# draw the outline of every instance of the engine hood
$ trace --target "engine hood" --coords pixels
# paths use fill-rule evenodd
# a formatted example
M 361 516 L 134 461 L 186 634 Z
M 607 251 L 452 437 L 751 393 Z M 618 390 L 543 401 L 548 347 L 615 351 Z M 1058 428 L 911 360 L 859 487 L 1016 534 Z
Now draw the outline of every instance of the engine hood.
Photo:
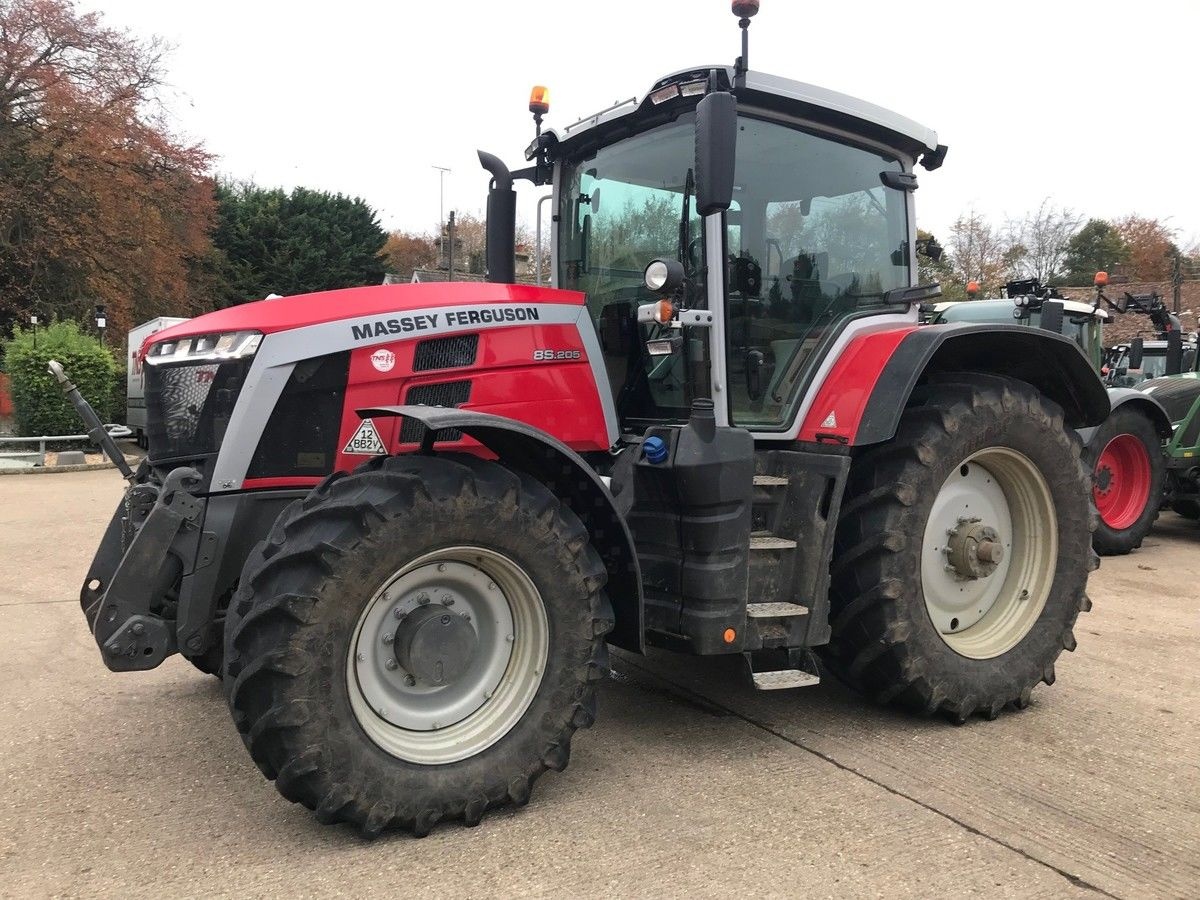
M 256 331 L 269 334 L 343 320 L 403 313 L 411 310 L 470 305 L 541 304 L 584 305 L 583 293 L 535 286 L 471 282 L 384 285 L 344 289 L 252 302 L 205 314 L 151 335 L 145 346 L 162 341 L 200 335 L 242 331 Z

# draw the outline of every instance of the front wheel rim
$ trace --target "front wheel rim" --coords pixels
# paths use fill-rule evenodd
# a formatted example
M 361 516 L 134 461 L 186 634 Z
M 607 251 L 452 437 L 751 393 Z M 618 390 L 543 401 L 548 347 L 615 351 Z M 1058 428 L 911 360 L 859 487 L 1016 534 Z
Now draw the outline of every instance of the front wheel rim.
M 935 497 L 924 533 L 921 563 L 922 591 L 928 615 L 941 639 L 958 654 L 973 659 L 991 659 L 1012 649 L 1030 632 L 1046 605 L 1054 578 L 1058 549 L 1058 531 L 1054 503 L 1045 479 L 1030 458 L 1010 448 L 992 447 L 968 456 L 950 474 Z
M 423 765 L 447 764 L 477 755 L 507 735 L 527 711 L 540 686 L 548 659 L 549 627 L 541 595 L 524 569 L 509 557 L 486 548 L 463 546 L 443 549 L 420 556 L 387 578 L 364 607 L 349 643 L 346 662 L 347 686 L 351 708 L 359 725 L 375 744 L 397 758 Z M 416 677 L 397 661 L 396 643 L 406 624 L 433 609 L 438 620 L 457 616 L 456 629 L 470 628 L 474 634 L 474 648 L 453 680 L 440 685 Z
M 1093 497 L 1101 518 L 1108 527 L 1117 530 L 1124 530 L 1136 523 L 1143 513 L 1149 499 L 1151 483 L 1151 460 L 1143 442 L 1133 434 L 1118 434 L 1106 444 L 1097 461 L 1094 476 Z

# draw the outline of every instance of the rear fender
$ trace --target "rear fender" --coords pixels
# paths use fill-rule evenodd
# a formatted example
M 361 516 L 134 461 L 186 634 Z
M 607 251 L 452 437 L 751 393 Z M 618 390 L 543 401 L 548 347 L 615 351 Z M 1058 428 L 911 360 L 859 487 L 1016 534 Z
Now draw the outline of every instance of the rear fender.
M 1087 358 L 1073 341 L 1061 335 L 1023 326 L 961 323 L 904 329 L 862 403 L 862 412 L 853 430 L 842 442 L 858 446 L 885 442 L 895 435 L 904 408 L 917 385 L 941 373 L 970 372 L 1010 377 L 1030 384 L 1062 408 L 1066 425 L 1076 429 L 1099 426 L 1110 413 L 1109 395 Z M 835 365 L 831 378 L 839 371 Z
M 615 646 L 638 653 L 644 652 L 644 629 L 641 575 L 629 527 L 615 506 L 613 497 L 597 474 L 581 457 L 550 435 L 519 421 L 490 414 L 451 408 L 419 406 L 391 406 L 356 410 L 359 416 L 371 418 L 401 416 L 419 420 L 430 434 L 446 429 L 455 429 L 473 438 L 497 456 L 505 466 L 525 472 L 544 484 L 558 497 L 567 503 L 584 524 L 608 571 L 607 593 L 614 610 L 616 624 L 606 640 Z
M 1165 441 L 1171 438 L 1173 432 L 1171 420 L 1162 404 L 1152 396 L 1133 388 L 1107 388 L 1112 412 L 1122 407 L 1135 408 L 1151 421 L 1160 437 Z M 1085 445 L 1090 447 L 1099 426 L 1081 428 L 1078 432 Z

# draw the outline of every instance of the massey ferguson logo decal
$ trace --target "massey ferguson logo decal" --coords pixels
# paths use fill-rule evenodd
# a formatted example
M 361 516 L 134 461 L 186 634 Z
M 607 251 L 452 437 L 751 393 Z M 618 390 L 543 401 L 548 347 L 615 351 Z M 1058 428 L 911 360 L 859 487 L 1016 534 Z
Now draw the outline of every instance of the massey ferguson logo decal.
M 534 307 L 497 306 L 463 311 L 450 311 L 443 313 L 434 313 L 379 320 L 361 325 L 351 325 L 354 340 L 364 340 L 429 330 L 444 326 L 464 326 L 510 322 L 538 321 L 540 317 L 538 310 Z
M 378 371 L 384 373 L 391 371 L 395 365 L 396 357 L 394 352 L 384 349 L 380 349 L 371 354 L 371 362 L 374 368 Z

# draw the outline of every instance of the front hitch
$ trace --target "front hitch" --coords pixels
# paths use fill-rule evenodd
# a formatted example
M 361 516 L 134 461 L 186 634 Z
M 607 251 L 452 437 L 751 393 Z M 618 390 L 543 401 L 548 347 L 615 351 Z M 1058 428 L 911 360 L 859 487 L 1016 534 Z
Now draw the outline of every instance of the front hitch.
M 134 474 L 115 442 L 90 405 L 81 395 L 77 388 L 68 378 L 61 364 L 52 359 L 48 365 L 48 370 L 55 378 L 85 424 L 89 438 L 107 455 L 128 482 L 134 484 Z
M 201 531 L 205 502 L 187 490 L 201 483 L 201 476 L 195 469 L 180 466 L 167 475 L 149 512 L 131 540 L 108 584 L 97 583 L 94 589 L 103 591 L 103 596 L 92 605 L 96 613 L 90 622 L 105 665 L 114 672 L 152 669 L 177 650 L 175 623 L 155 614 L 153 608 L 162 591 L 160 573 L 172 574 L 166 567 L 177 565 L 182 569 L 197 556 L 200 545 L 214 537 Z

